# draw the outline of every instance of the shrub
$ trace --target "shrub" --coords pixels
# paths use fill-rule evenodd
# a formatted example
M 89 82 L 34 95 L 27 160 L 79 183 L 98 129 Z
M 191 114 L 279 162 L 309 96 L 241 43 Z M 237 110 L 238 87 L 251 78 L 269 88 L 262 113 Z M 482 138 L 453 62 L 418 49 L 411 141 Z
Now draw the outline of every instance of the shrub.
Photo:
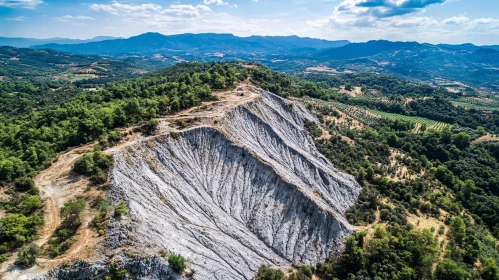
M 24 176 L 24 177 L 17 178 L 14 182 L 14 186 L 16 189 L 16 190 L 24 192 L 24 191 L 28 191 L 34 188 L 35 186 L 35 184 L 31 177 Z
M 69 234 L 67 230 L 66 229 L 62 229 L 60 230 L 59 230 L 57 234 L 58 238 L 64 240 L 68 238 Z
M 81 215 L 84 209 L 85 209 L 86 203 L 84 200 L 77 200 L 73 201 L 67 201 L 64 205 L 60 210 L 60 216 L 63 220 L 64 225 L 69 228 L 73 228 L 80 225 L 81 223 Z
M 97 167 L 95 169 L 94 176 L 93 174 L 90 178 L 90 181 L 95 184 L 102 184 L 107 182 L 107 176 L 101 168 Z
M 141 126 L 141 130 L 144 134 L 149 135 L 153 135 L 154 133 L 157 129 L 158 123 L 157 121 L 152 119 L 146 122 Z
M 284 278 L 284 273 L 279 269 L 275 269 L 265 266 L 261 266 L 255 277 L 255 280 L 280 280 Z
M 17 258 L 16 263 L 20 265 L 25 267 L 29 267 L 33 265 L 35 263 L 36 259 L 40 254 L 41 250 L 39 246 L 33 243 L 23 247 L 20 251 Z
M 115 214 L 118 216 L 121 216 L 125 214 L 128 210 L 124 201 L 120 201 L 117 206 L 115 210 Z
M 313 272 L 312 268 L 306 265 L 304 265 L 294 264 L 293 267 L 299 272 L 298 275 L 302 274 L 308 277 L 308 278 L 312 278 Z
M 181 274 L 186 268 L 186 261 L 184 257 L 179 254 L 170 254 L 168 258 L 168 262 L 173 270 L 178 273 Z
M 158 251 L 158 254 L 162 257 L 164 258 L 165 256 L 166 258 L 167 252 L 163 249 L 162 249 Z
M 121 139 L 121 134 L 120 136 L 119 132 L 115 131 L 111 131 L 108 136 L 108 141 L 111 142 L 119 142 Z
M 85 155 L 79 158 L 75 163 L 73 167 L 74 171 L 81 174 L 88 175 L 92 173 L 94 169 L 94 164 L 93 155 L 91 154 L 85 154 Z
M 110 272 L 111 279 L 116 280 L 126 279 L 125 278 L 127 273 L 125 269 L 123 268 L 118 268 L 116 264 L 115 265 L 114 263 L 110 265 L 109 274 Z
M 170 134 L 171 138 L 174 138 L 172 139 L 177 140 L 179 136 L 177 132 L 171 131 Z
M 108 157 L 105 153 L 101 151 L 97 151 L 92 154 L 92 156 L 95 166 L 100 168 L 101 169 L 108 169 L 112 165 L 109 155 Z

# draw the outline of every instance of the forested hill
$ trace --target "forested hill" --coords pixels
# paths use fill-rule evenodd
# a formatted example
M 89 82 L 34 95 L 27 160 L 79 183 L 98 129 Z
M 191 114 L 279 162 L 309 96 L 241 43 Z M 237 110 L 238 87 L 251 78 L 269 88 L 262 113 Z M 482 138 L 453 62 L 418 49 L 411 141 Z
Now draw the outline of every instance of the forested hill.
M 146 72 L 130 65 L 124 62 L 103 58 L 98 56 L 73 54 L 60 52 L 48 49 L 38 50 L 23 48 L 5 47 L 0 47 L 0 76 L 2 80 L 9 79 L 19 79 L 19 78 L 51 80 L 69 80 L 73 81 L 86 79 L 101 78 L 108 78 L 114 76 L 124 78 L 131 75 Z

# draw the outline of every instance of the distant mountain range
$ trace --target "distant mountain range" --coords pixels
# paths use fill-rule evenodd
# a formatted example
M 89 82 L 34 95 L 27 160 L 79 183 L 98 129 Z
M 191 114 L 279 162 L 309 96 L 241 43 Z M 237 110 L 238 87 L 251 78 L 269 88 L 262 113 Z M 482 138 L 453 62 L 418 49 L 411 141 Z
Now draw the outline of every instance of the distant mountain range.
M 427 43 L 407 42 L 394 42 L 382 40 L 354 43 L 345 40 L 333 41 L 292 36 L 261 36 L 239 37 L 229 34 L 192 34 L 164 35 L 157 33 L 147 33 L 126 39 L 118 39 L 106 37 L 99 37 L 78 44 L 76 40 L 64 39 L 48 39 L 53 41 L 49 43 L 37 41 L 41 44 L 30 46 L 35 49 L 50 49 L 65 52 L 89 55 L 100 55 L 122 60 L 137 68 L 151 70 L 162 68 L 181 61 L 203 61 L 238 60 L 255 61 L 265 64 L 274 70 L 285 72 L 302 72 L 309 68 L 322 69 L 315 66 L 326 66 L 331 71 L 375 72 L 399 76 L 410 79 L 428 82 L 438 85 L 445 83 L 461 82 L 478 87 L 499 91 L 499 46 L 479 46 L 472 44 L 451 45 L 447 44 L 432 45 Z M 12 44 L 27 44 L 35 39 L 11 39 Z
M 298 50 L 302 52 L 313 51 L 321 49 L 340 47 L 351 43 L 345 40 L 339 41 L 330 41 L 318 39 L 306 38 L 301 38 L 296 36 L 280 37 L 255 36 L 247 37 L 239 37 L 229 34 L 190 34 L 170 35 L 168 36 L 157 33 L 146 33 L 141 35 L 125 39 L 108 40 L 97 42 L 90 42 L 82 44 L 61 44 L 55 43 L 33 46 L 33 48 L 48 48 L 61 51 L 85 54 L 92 54 L 113 56 L 128 55 L 144 55 L 160 53 L 163 54 L 177 54 L 181 55 L 186 54 L 204 55 L 225 56 L 235 56 L 243 54 L 251 54 L 255 55 L 262 54 L 266 55 L 271 54 L 288 54 Z
M 40 39 L 28 38 L 16 38 L 0 37 L 0 46 L 9 46 L 21 48 L 26 48 L 30 47 L 34 45 L 51 44 L 77 44 L 93 42 L 97 42 L 106 40 L 110 40 L 119 39 L 119 37 L 105 36 L 99 36 L 91 39 L 83 40 L 79 39 L 59 38 Z

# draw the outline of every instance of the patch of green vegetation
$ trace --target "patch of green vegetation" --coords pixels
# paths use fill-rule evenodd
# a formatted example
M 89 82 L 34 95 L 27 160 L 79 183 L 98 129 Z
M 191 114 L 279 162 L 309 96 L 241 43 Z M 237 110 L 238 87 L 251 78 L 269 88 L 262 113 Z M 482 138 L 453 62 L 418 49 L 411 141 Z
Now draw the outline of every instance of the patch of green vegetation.
M 182 255 L 173 253 L 174 254 L 170 254 L 168 258 L 168 262 L 171 268 L 176 272 L 180 274 L 182 274 L 184 270 L 185 270 L 187 266 L 185 258 Z
M 60 215 L 62 222 L 60 226 L 56 231 L 53 237 L 49 241 L 49 246 L 47 250 L 48 254 L 52 257 L 56 257 L 62 254 L 70 248 L 74 242 L 72 238 L 76 233 L 78 229 L 82 222 L 82 216 L 86 206 L 86 202 L 83 200 L 72 200 L 64 203 L 64 206 L 60 210 Z
M 275 269 L 265 266 L 261 266 L 254 279 L 257 280 L 280 280 L 284 278 L 284 273 L 279 269 Z
M 41 252 L 41 250 L 39 246 L 33 243 L 30 244 L 25 246 L 20 249 L 18 256 L 15 263 L 23 267 L 30 267 L 34 265 L 37 259 Z
M 73 171 L 80 174 L 90 176 L 90 181 L 96 184 L 103 184 L 107 182 L 107 176 L 105 170 L 109 169 L 112 165 L 112 158 L 101 151 L 97 151 L 93 153 L 86 154 L 81 157 L 75 162 L 73 167 Z
M 120 216 L 125 215 L 128 210 L 128 209 L 125 202 L 124 201 L 120 201 L 116 207 L 115 210 L 115 215 Z

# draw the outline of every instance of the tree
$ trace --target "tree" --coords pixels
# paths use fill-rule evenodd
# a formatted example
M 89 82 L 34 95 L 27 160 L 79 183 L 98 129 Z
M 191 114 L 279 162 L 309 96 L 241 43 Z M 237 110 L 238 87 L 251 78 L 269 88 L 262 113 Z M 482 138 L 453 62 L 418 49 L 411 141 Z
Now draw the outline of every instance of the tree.
M 63 223 L 69 228 L 73 228 L 79 226 L 81 223 L 81 215 L 85 208 L 86 204 L 87 203 L 83 200 L 77 200 L 73 201 L 69 201 L 65 202 L 63 207 L 60 210 L 60 216 L 63 220 Z
M 19 191 L 28 191 L 34 188 L 35 186 L 35 184 L 31 177 L 24 176 L 23 177 L 17 178 L 14 182 L 14 187 Z
M 462 150 L 467 148 L 469 147 L 471 142 L 470 137 L 469 135 L 464 132 L 461 132 L 452 136 L 452 141 L 456 146 L 457 147 Z
M 449 259 L 445 258 L 438 264 L 436 269 L 435 274 L 437 280 L 464 280 L 468 275 L 464 269 L 460 267 L 453 261 Z
M 284 278 L 284 273 L 279 269 L 275 269 L 265 266 L 262 265 L 259 269 L 255 277 L 255 280 L 280 280 Z
M 459 244 L 463 241 L 466 235 L 466 227 L 463 220 L 460 216 L 457 216 L 452 219 L 452 220 L 449 227 L 451 232 L 458 243 Z
M 37 245 L 33 243 L 23 247 L 20 251 L 17 258 L 16 263 L 24 267 L 28 267 L 32 266 L 35 262 L 37 257 L 40 255 L 41 251 L 40 247 Z
M 483 126 L 478 126 L 477 129 L 478 134 L 482 136 L 486 134 L 486 132 Z
M 181 274 L 186 268 L 186 261 L 184 257 L 179 254 L 170 254 L 168 258 L 168 262 L 173 270 L 178 273 Z
M 483 269 L 481 273 L 481 276 L 483 280 L 499 280 L 499 269 L 494 259 L 492 258 L 486 258 L 483 263 Z
M 85 155 L 81 157 L 74 163 L 73 170 L 78 173 L 88 175 L 92 173 L 94 169 L 94 160 L 92 154 L 85 154 Z

